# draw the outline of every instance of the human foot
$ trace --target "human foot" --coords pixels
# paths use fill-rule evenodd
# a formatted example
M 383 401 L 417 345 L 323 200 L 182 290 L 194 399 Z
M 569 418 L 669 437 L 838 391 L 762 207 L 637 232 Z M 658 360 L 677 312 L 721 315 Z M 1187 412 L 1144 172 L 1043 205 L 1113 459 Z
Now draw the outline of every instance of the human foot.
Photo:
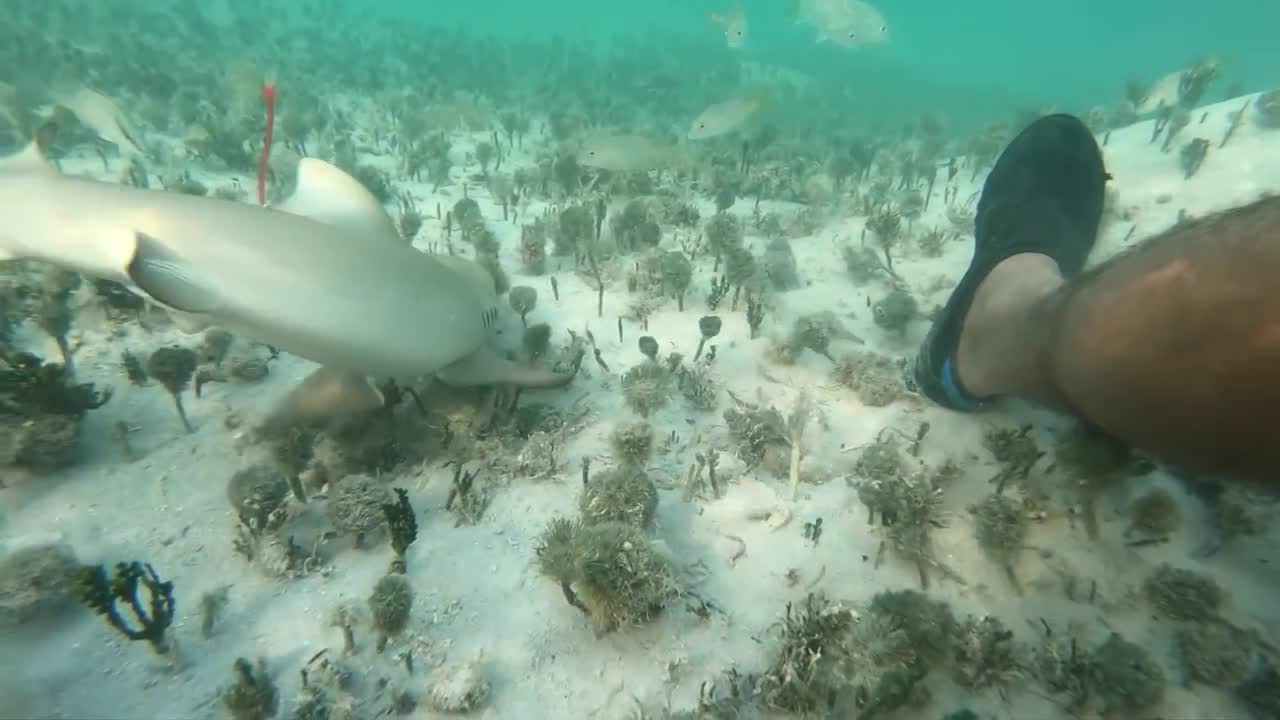
M 970 367 L 981 363 L 984 352 L 958 352 L 962 345 L 968 350 L 975 346 L 974 338 L 960 339 L 970 327 L 965 321 L 985 280 L 999 264 L 1020 255 L 1038 255 L 1050 258 L 1063 278 L 1079 273 L 1093 247 L 1100 222 L 1106 178 L 1100 151 L 1091 133 L 1077 118 L 1067 115 L 1052 115 L 1038 119 L 1021 132 L 1001 154 L 987 178 L 978 206 L 975 223 L 975 252 L 969 268 L 954 291 L 918 352 L 914 370 L 916 384 L 929 398 L 949 409 L 975 411 L 984 398 L 974 395 L 961 384 L 958 363 L 965 360 L 964 378 L 983 378 L 981 385 L 999 385 L 989 367 Z M 984 295 L 1001 296 L 1003 281 L 989 285 Z M 1001 306 L 998 297 L 984 298 L 983 312 Z M 989 328 L 982 334 L 995 337 L 985 320 L 973 326 Z

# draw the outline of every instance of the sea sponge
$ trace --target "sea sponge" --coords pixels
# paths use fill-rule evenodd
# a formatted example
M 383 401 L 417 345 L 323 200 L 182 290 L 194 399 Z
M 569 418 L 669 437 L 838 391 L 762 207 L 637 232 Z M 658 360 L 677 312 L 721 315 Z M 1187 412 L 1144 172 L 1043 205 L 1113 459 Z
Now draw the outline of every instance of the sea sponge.
M 726 258 L 730 250 L 741 247 L 744 237 L 744 229 L 741 221 L 736 216 L 726 212 L 717 212 L 705 225 L 704 232 L 709 248 L 714 256 L 719 259 Z
M 775 291 L 782 292 L 798 289 L 802 284 L 798 272 L 796 259 L 789 241 L 783 237 L 775 237 L 766 247 L 761 259 L 766 276 L 771 286 Z
M 1004 494 L 994 493 L 973 508 L 976 534 L 979 544 L 992 560 L 1000 564 L 1015 587 L 1019 587 L 1013 568 L 1014 563 L 1024 547 L 1029 530 L 1029 518 L 1020 503 Z
M 677 387 L 680 393 L 694 410 L 703 411 L 713 410 L 717 406 L 719 397 L 718 387 L 709 364 L 701 363 L 690 367 L 682 365 L 677 369 Z
M 259 659 L 255 667 L 243 658 L 238 658 L 234 663 L 233 667 L 235 682 L 222 691 L 222 702 L 232 720 L 267 720 L 275 716 L 279 707 L 279 692 L 267 671 L 265 660 Z
M 875 323 L 883 329 L 894 332 L 904 332 L 910 322 L 919 316 L 919 308 L 916 300 L 910 292 L 902 288 L 895 288 L 887 295 L 874 303 L 872 307 L 872 313 Z
M 566 586 L 576 579 L 577 539 L 584 525 L 580 520 L 573 520 L 566 518 L 555 518 L 548 525 L 539 538 L 536 550 L 541 573 Z
M 1025 664 L 1024 652 L 1011 631 L 997 618 L 989 616 L 971 618 L 961 625 L 956 635 L 952 676 L 956 683 L 965 688 L 980 689 L 994 686 L 1003 688 L 1019 675 L 1020 670 Z
M 381 505 L 391 503 L 394 499 L 386 487 L 373 477 L 361 474 L 347 476 L 335 483 L 331 489 L 328 501 L 328 514 L 335 527 L 344 532 L 356 535 L 356 545 L 360 546 L 367 535 L 385 526 L 387 521 Z
M 73 465 L 79 460 L 82 418 L 74 415 L 42 414 L 28 418 L 0 414 L 0 466 L 9 465 L 25 468 L 39 474 L 49 473 Z
M 664 292 L 676 298 L 679 311 L 684 312 L 684 298 L 692 279 L 692 265 L 687 257 L 681 251 L 668 251 L 662 254 L 660 262 L 660 269 L 662 284 Z
M 573 585 L 597 632 L 602 633 L 652 620 L 678 593 L 670 561 L 636 527 L 622 522 L 604 522 L 584 527 L 576 536 L 576 578 Z
M 872 351 L 853 350 L 838 358 L 832 368 L 832 379 L 856 393 L 864 405 L 871 407 L 883 407 L 904 396 L 906 392 L 902 369 L 895 359 Z
M 535 309 L 538 297 L 536 289 L 530 286 L 521 285 L 511 287 L 508 296 L 509 303 L 514 312 L 519 314 L 523 325 L 527 328 L 527 315 Z
M 483 219 L 478 202 L 472 198 L 468 197 L 463 197 L 456 201 L 451 210 L 451 217 L 453 222 L 457 223 L 460 227 L 483 223 Z
M 767 706 L 804 716 L 853 718 L 878 716 L 907 704 L 919 696 L 920 683 L 928 673 L 930 663 L 917 649 L 912 632 L 893 609 L 878 606 L 863 613 L 811 593 L 803 603 L 789 604 L 782 625 L 782 642 L 777 656 L 761 678 L 755 690 Z
M 853 467 L 854 474 L 861 478 L 871 480 L 889 480 L 895 478 L 902 473 L 904 467 L 898 436 L 890 432 L 882 432 L 875 441 L 865 447 L 859 455 Z M 863 504 L 868 504 L 865 499 Z
M 1226 598 L 1226 593 L 1217 582 L 1210 577 L 1187 569 L 1173 567 L 1163 563 L 1143 584 L 1144 593 L 1155 608 L 1167 617 L 1178 620 L 1202 621 L 1214 618 Z
M 195 432 L 186 415 L 181 395 L 189 385 L 199 361 L 196 352 L 188 348 L 176 346 L 157 348 L 148 358 L 146 365 L 146 375 L 159 381 L 170 394 L 185 430 L 189 433 Z
M 462 713 L 477 709 L 487 701 L 490 693 L 490 685 L 476 663 L 465 663 L 460 665 L 443 665 L 434 669 L 428 677 L 426 697 L 431 708 L 439 712 Z
M 272 532 L 279 528 L 287 517 L 285 505 L 291 491 L 285 475 L 274 465 L 258 464 L 238 471 L 228 481 L 226 493 L 230 504 L 242 523 L 255 533 Z
M 917 655 L 932 668 L 938 666 L 949 658 L 958 626 L 949 604 L 916 590 L 899 590 L 883 591 L 872 597 L 869 607 L 870 612 L 882 616 L 906 632 Z
M 1224 621 L 1212 621 L 1201 623 L 1195 623 L 1181 629 L 1178 634 L 1179 647 L 1190 677 L 1210 685 L 1229 688 L 1239 686 L 1247 677 L 1253 668 L 1257 654 L 1257 642 L 1251 634 Z
M 617 246 L 626 253 L 642 246 L 639 240 L 639 229 L 649 218 L 649 212 L 645 200 L 641 198 L 633 198 L 624 205 L 621 211 L 612 215 L 610 226 Z
M 639 421 L 617 425 L 610 435 L 610 443 L 614 456 L 627 465 L 642 466 L 648 461 L 652 454 L 654 443 L 654 433 L 652 425 L 644 421 Z
M 385 575 L 377 581 L 368 600 L 372 624 L 378 635 L 376 650 L 382 652 L 389 638 L 400 634 L 407 626 L 412 608 L 414 596 L 412 589 L 405 577 L 398 574 Z
M 791 444 L 786 421 L 779 410 L 772 407 L 765 408 L 738 401 L 736 406 L 724 410 L 723 417 L 731 437 L 737 444 L 737 455 L 749 468 L 766 464 L 771 455 L 780 458 L 785 455 L 789 462 Z
M 62 543 L 41 543 L 19 548 L 0 558 L 0 627 L 34 622 L 58 616 L 62 611 L 75 606 L 71 582 L 80 565 L 71 549 Z
M 654 361 L 647 360 L 628 369 L 624 374 L 621 383 L 625 399 L 630 407 L 643 417 L 647 417 L 666 406 L 670 398 L 672 386 L 672 374 L 667 368 Z
M 545 356 L 549 348 L 551 336 L 551 326 L 546 323 L 538 323 L 526 328 L 522 337 L 522 351 L 526 359 L 531 363 L 535 363 Z
M 730 286 L 735 288 L 734 301 L 736 301 L 741 288 L 756 285 L 757 275 L 757 263 L 754 254 L 745 246 L 740 245 L 726 248 L 723 258 L 724 264 L 724 277 Z
M 546 250 L 547 234 L 545 224 L 540 220 L 522 226 L 521 231 L 520 249 L 521 265 L 523 272 L 529 275 L 543 275 L 546 271 Z
M 604 522 L 620 522 L 643 529 L 651 525 L 658 502 L 657 487 L 643 470 L 635 466 L 624 466 L 598 473 L 587 482 L 580 497 L 580 509 L 584 522 L 589 525 Z
M 1117 633 L 1112 633 L 1108 640 L 1093 652 L 1090 665 L 1089 688 L 1103 702 L 1106 714 L 1118 717 L 1130 717 L 1157 704 L 1162 698 L 1166 683 L 1164 671 L 1150 652 L 1141 646 L 1126 640 Z
M 1128 532 L 1136 531 L 1150 537 L 1166 537 L 1181 528 L 1181 513 L 1178 503 L 1167 490 L 1158 488 L 1143 495 L 1134 502 L 1131 511 L 1132 521 Z
M 576 204 L 566 207 L 560 211 L 553 240 L 553 253 L 558 256 L 573 255 L 586 248 L 592 239 L 594 231 L 594 220 L 592 212 L 586 205 Z

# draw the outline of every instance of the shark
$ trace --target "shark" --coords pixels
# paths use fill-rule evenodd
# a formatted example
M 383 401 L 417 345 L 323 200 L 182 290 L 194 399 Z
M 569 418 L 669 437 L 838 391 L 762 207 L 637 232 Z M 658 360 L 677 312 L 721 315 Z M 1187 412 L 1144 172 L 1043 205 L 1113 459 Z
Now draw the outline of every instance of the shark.
M 369 380 L 412 380 L 431 375 L 453 386 L 506 385 L 522 389 L 566 386 L 575 376 L 580 360 L 566 373 L 509 360 L 496 344 L 502 303 L 488 271 L 466 258 L 422 253 L 402 237 L 383 206 L 361 183 L 328 162 L 308 157 L 299 162 L 295 193 L 279 205 L 263 207 L 227 200 L 136 188 L 61 173 L 44 158 L 36 142 L 0 161 L 0 258 L 41 260 L 90 276 L 119 282 L 149 301 L 170 311 L 186 330 L 217 326 L 320 364 L 310 386 L 365 388 L 370 405 L 381 400 Z

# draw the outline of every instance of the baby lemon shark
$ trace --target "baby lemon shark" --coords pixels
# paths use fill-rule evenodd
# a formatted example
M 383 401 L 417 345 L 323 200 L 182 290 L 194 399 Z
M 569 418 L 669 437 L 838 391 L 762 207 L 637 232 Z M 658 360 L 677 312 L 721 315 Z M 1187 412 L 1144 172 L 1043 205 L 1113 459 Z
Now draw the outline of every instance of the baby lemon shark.
M 494 344 L 502 304 L 487 271 L 467 259 L 422 253 L 401 237 L 381 204 L 360 183 L 331 164 L 309 157 L 300 162 L 295 194 L 277 207 L 265 208 L 214 198 L 135 188 L 61 174 L 49 164 L 34 143 L 0 163 L 0 260 L 23 258 L 41 260 L 89 275 L 119 282 L 145 298 L 175 313 L 184 328 L 218 326 L 323 365 L 312 385 L 326 378 L 344 386 L 367 386 L 367 378 L 410 380 L 432 374 L 447 384 L 464 386 L 496 384 L 528 388 L 558 387 L 569 383 L 577 373 L 530 367 L 508 360 Z M 381 402 L 371 386 L 365 397 Z

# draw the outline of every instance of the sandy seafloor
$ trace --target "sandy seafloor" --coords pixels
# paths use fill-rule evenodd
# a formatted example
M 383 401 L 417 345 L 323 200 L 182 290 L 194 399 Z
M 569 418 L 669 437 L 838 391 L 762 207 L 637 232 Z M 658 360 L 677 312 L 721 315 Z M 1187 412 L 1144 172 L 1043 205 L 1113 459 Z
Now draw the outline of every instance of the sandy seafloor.
M 814 388 L 822 419 L 806 436 L 805 483 L 793 503 L 785 480 L 743 470 L 732 454 L 720 411 L 696 415 L 675 401 L 653 419 L 659 438 L 674 431 L 681 440 L 649 463 L 652 474 L 678 485 L 693 457 L 687 441 L 697 432 L 721 450 L 722 499 L 685 501 L 679 489 L 662 491 L 653 536 L 670 549 L 691 584 L 724 611 L 702 620 L 677 604 L 649 625 L 599 637 L 536 566 L 535 539 L 553 516 L 577 514 L 580 458 L 608 466 L 608 431 L 632 416 L 620 394 L 620 372 L 640 361 L 633 322 L 620 344 L 615 319 L 628 304 L 624 282 L 614 282 L 605 296 L 605 318 L 596 318 L 594 289 L 551 257 L 561 296 L 554 302 L 546 279 L 520 275 L 518 225 L 508 222 L 482 188 L 471 190 L 503 244 L 503 263 L 514 283 L 535 285 L 540 299 L 531 319 L 552 323 L 558 343 L 568 328 L 592 328 L 612 373 L 592 365 L 568 388 L 525 395 L 564 407 L 580 401 L 591 411 L 563 454 L 563 470 L 553 479 L 511 481 L 476 525 L 458 527 L 444 507 L 450 474 L 432 461 L 391 481 L 411 491 L 421 530 L 407 560 L 416 597 L 410 629 L 390 649 L 418 648 L 415 674 L 371 651 L 368 632 L 350 668 L 419 695 L 434 663 L 477 661 L 493 686 L 489 703 L 473 715 L 488 718 L 625 718 L 694 706 L 700 684 L 732 666 L 748 672 L 767 667 L 784 607 L 814 589 L 841 600 L 862 601 L 883 588 L 918 588 L 916 568 L 892 558 L 876 569 L 872 561 L 879 541 L 847 478 L 856 452 L 886 426 L 912 432 L 921 420 L 932 424 L 921 455 L 932 464 L 950 456 L 965 473 L 948 491 L 949 526 L 935 533 L 941 559 L 967 580 L 966 586 L 936 576 L 930 592 L 952 604 L 957 616 L 993 614 L 1029 642 L 1040 617 L 1060 627 L 1073 618 L 1105 638 L 1103 623 L 1155 651 L 1172 683 L 1154 717 L 1246 717 L 1246 711 L 1222 691 L 1183 683 L 1170 623 L 1153 616 L 1137 586 L 1161 561 L 1204 571 L 1229 590 L 1227 618 L 1268 638 L 1280 637 L 1280 571 L 1271 559 L 1276 532 L 1237 540 L 1206 561 L 1196 553 L 1210 538 L 1203 503 L 1162 470 L 1109 491 L 1100 507 L 1101 538 L 1093 543 L 1065 517 L 1052 515 L 1033 525 L 1030 544 L 1053 553 L 1023 552 L 1016 570 L 1027 590 L 1021 598 L 977 546 L 967 505 L 988 494 L 995 464 L 980 442 L 985 428 L 1034 422 L 1041 447 L 1051 448 L 1065 421 L 1015 403 L 975 416 L 950 413 L 914 396 L 874 409 L 830 381 L 830 360 L 809 352 L 793 367 L 764 367 L 769 334 L 781 334 L 800 313 L 833 310 L 871 349 L 909 359 L 929 327 L 921 318 L 902 336 L 884 332 L 871 319 L 866 296 L 883 294 L 884 286 L 856 287 L 839 259 L 840 244 L 857 241 L 865 218 L 842 212 L 817 232 L 792 242 L 805 288 L 776 296 L 761 339 L 750 340 L 743 313 L 726 313 L 714 367 L 724 389 L 788 409 L 800 388 Z M 50 477 L 20 480 L 0 493 L 0 537 L 6 550 L 49 539 L 65 539 L 85 563 L 144 559 L 177 584 L 178 614 L 172 630 L 184 661 L 177 672 L 88 612 L 17 630 L 0 640 L 0 715 L 7 717 L 197 718 L 222 716 L 218 694 L 236 657 L 265 658 L 281 689 L 283 718 L 299 693 L 298 667 L 319 650 L 341 648 L 341 633 L 327 622 L 334 606 L 345 599 L 362 606 L 392 555 L 384 541 L 362 550 L 336 540 L 326 571 L 290 581 L 267 578 L 232 550 L 235 517 L 224 496 L 227 478 L 259 456 L 225 420 L 232 413 L 250 422 L 312 369 L 308 362 L 285 356 L 262 384 L 210 384 L 201 399 L 186 397 L 195 434 L 182 434 L 165 391 L 125 383 L 118 361 L 123 346 L 148 351 L 166 341 L 131 324 L 122 339 L 86 318 L 72 336 L 81 379 L 115 387 L 116 397 L 86 418 L 83 464 Z M 1280 135 L 1245 122 L 1224 149 L 1216 147 L 1241 97 L 1197 112 L 1182 137 L 1205 136 L 1213 145 L 1200 172 L 1184 181 L 1177 154 L 1150 144 L 1150 121 L 1111 133 L 1105 148 L 1113 195 L 1094 262 L 1171 226 L 1182 208 L 1193 217 L 1240 205 L 1280 188 Z M 1063 709 L 1017 682 L 1006 700 L 991 692 L 970 698 L 943 676 L 929 679 L 936 704 L 892 716 L 932 718 L 968 706 L 985 718 L 1066 718 Z M 1184 509 L 1185 527 L 1166 544 L 1131 548 L 1124 543 L 1128 502 L 1155 485 L 1172 491 Z M 926 309 L 941 303 L 968 263 L 972 240 L 967 236 L 930 260 L 911 250 L 895 261 Z M 669 306 L 651 317 L 649 332 L 668 350 L 693 351 L 710 273 L 700 258 L 684 314 Z M 432 196 L 429 186 L 400 181 L 427 215 L 418 243 L 440 237 L 434 204 L 450 206 L 463 192 L 458 181 Z M 198 597 L 225 583 L 232 585 L 225 617 L 212 639 L 200 638 Z M 1098 583 L 1095 603 L 1068 601 L 1058 580 L 1063 567 Z M 138 428 L 131 441 L 141 459 L 126 462 L 110 431 L 120 419 Z M 793 520 L 780 530 L 747 518 L 752 511 L 786 508 Z M 948 226 L 940 181 L 922 223 Z M 803 538 L 801 525 L 820 517 L 825 531 L 816 545 Z M 981 187 L 965 168 L 956 179 L 962 200 Z M 56 356 L 44 335 L 30 328 L 25 334 L 37 351 Z M 326 522 L 321 502 L 295 509 L 315 523 Z M 65 171 L 93 173 L 97 159 L 65 161 Z M 469 141 L 454 136 L 457 179 Z M 731 563 L 736 544 L 725 535 L 741 537 L 747 554 Z M 747 225 L 749 245 L 759 252 L 766 242 Z M 753 202 L 744 197 L 732 211 L 748 216 Z M 790 587 L 784 576 L 793 568 L 801 580 Z M 189 346 L 199 340 L 165 330 Z

